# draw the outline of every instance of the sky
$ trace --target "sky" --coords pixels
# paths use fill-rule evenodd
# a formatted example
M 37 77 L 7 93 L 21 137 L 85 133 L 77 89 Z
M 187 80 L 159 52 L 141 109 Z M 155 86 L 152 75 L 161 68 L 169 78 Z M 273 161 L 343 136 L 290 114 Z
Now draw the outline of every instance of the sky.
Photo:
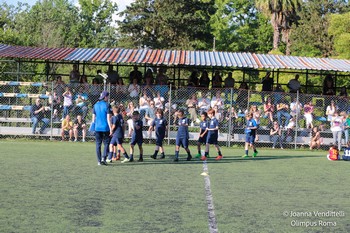
M 17 5 L 17 2 L 28 3 L 29 5 L 33 5 L 39 0 L 0 0 L 1 3 L 5 2 L 10 5 Z M 135 0 L 112 0 L 112 1 L 117 3 L 118 7 L 118 11 L 120 12 L 124 10 L 125 9 L 127 5 L 131 5 L 129 4 Z M 112 18 L 115 19 L 120 19 L 120 18 L 116 16 Z M 72 0 L 70 1 L 77 2 L 77 0 L 76 0 Z

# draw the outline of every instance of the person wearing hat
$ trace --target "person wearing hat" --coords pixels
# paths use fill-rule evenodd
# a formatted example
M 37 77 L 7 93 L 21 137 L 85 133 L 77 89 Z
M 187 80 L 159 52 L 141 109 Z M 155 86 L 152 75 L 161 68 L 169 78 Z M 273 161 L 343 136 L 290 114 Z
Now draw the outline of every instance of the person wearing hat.
M 98 165 L 107 165 L 106 158 L 108 154 L 109 148 L 108 148 L 110 140 L 110 134 L 112 133 L 111 122 L 111 117 L 112 113 L 110 104 L 108 102 L 109 93 L 107 91 L 103 91 L 100 95 L 99 100 L 93 107 L 92 123 L 94 126 L 96 145 L 96 152 L 98 163 Z M 101 154 L 101 150 L 102 142 L 104 146 L 103 154 Z

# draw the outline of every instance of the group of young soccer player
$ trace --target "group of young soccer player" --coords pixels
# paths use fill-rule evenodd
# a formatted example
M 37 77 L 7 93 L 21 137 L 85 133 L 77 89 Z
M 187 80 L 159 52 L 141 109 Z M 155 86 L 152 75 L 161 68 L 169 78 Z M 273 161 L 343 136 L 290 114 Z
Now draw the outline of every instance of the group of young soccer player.
M 112 138 L 109 147 L 109 153 L 106 162 L 110 163 L 113 161 L 120 160 L 120 154 L 124 156 L 122 163 L 135 161 L 134 160 L 135 145 L 137 144 L 139 149 L 139 157 L 138 162 L 143 162 L 143 150 L 142 146 L 143 142 L 143 123 L 140 119 L 140 115 L 138 111 L 133 111 L 132 118 L 133 123 L 128 136 L 131 137 L 130 146 L 130 152 L 129 156 L 123 145 L 124 141 L 125 125 L 121 110 L 118 106 L 113 106 L 112 109 L 113 114 L 111 122 L 112 126 L 111 135 Z M 212 109 L 207 112 L 201 112 L 200 132 L 197 145 L 198 151 L 196 158 L 200 158 L 202 160 L 206 160 L 209 156 L 209 149 L 210 145 L 214 145 L 216 149 L 217 153 L 215 160 L 221 160 L 223 157 L 218 144 L 218 139 L 219 123 L 215 116 L 215 110 Z M 189 146 L 189 132 L 188 128 L 190 124 L 189 120 L 185 115 L 184 110 L 181 109 L 176 112 L 178 118 L 176 122 L 177 131 L 175 147 L 175 153 L 174 162 L 178 162 L 180 147 L 183 147 L 187 154 L 187 161 L 193 160 Z M 167 121 L 164 117 L 162 109 L 156 109 L 156 116 L 149 128 L 149 134 L 154 130 L 156 135 L 155 148 L 153 155 L 149 156 L 153 159 L 157 159 L 158 154 L 160 151 L 160 155 L 159 159 L 165 159 L 165 153 L 163 143 L 164 139 L 167 135 L 168 127 Z M 201 144 L 205 144 L 205 154 L 201 153 Z

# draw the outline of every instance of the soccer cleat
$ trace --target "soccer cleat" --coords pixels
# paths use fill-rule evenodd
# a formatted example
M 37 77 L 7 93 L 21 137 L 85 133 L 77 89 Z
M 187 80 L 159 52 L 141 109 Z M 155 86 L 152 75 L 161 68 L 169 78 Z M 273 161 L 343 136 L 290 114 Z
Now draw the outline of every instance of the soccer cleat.
M 143 162 L 143 158 L 139 158 L 138 162 Z
M 224 157 L 221 155 L 220 157 L 220 155 L 216 157 L 215 160 L 220 160 Z
M 75 139 L 74 138 L 74 142 L 77 142 L 79 140 Z
M 201 156 L 201 160 L 203 161 L 207 160 L 207 157 L 205 156 Z
M 155 159 L 156 159 L 157 156 L 155 155 L 151 155 L 150 158 Z
M 130 159 L 128 158 L 124 158 L 121 162 L 121 163 L 125 163 L 130 161 Z
M 177 158 L 176 158 L 172 161 L 177 162 L 180 160 Z
M 163 155 L 159 158 L 161 159 L 165 159 L 165 155 Z
M 248 158 L 249 156 L 245 154 L 245 155 L 242 156 L 242 158 Z
M 106 161 L 101 161 L 101 165 L 107 165 Z
M 201 158 L 201 154 L 199 153 L 194 157 L 197 158 Z
M 100 166 L 101 164 L 99 161 L 97 165 Z
M 134 160 L 135 159 L 131 158 L 130 157 L 129 162 L 134 162 Z
M 85 142 L 85 139 L 82 139 L 82 142 Z
M 112 159 L 107 159 L 106 162 L 108 163 L 112 163 Z
M 256 152 L 254 152 L 252 156 L 253 158 L 257 156 L 258 155 L 258 151 Z
M 193 156 L 189 155 L 186 160 L 189 161 L 191 161 L 192 157 Z

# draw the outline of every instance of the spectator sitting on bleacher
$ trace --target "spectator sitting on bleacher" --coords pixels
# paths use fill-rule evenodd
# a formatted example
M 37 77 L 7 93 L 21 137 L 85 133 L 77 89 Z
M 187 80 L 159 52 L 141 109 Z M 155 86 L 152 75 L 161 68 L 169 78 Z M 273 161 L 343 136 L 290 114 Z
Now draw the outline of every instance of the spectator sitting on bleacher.
M 283 127 L 282 122 L 282 117 L 286 118 L 285 119 L 284 127 L 286 128 L 288 124 L 290 119 L 291 119 L 291 116 L 288 111 L 289 110 L 289 106 L 286 100 L 282 99 L 277 105 L 277 119 L 279 124 L 281 128 Z
M 134 78 L 132 83 L 129 85 L 128 90 L 130 97 L 135 98 L 137 98 L 139 95 L 140 91 L 140 87 L 137 83 L 137 80 L 138 79 Z
M 323 84 L 323 90 L 322 94 L 325 95 L 335 95 L 336 93 L 334 85 L 334 81 L 332 75 L 328 74 L 325 78 Z
M 155 104 L 155 107 L 158 109 L 163 109 L 164 107 L 164 101 L 165 101 L 164 97 L 162 97 L 160 92 L 158 90 L 157 95 L 153 100 Z
M 202 98 L 200 98 L 198 102 L 198 106 L 200 110 L 200 115 L 203 112 L 207 112 L 209 110 L 210 106 L 210 94 L 209 92 L 205 94 L 206 93 L 202 92 Z
M 216 91 L 216 95 L 213 97 L 212 97 L 210 105 L 215 111 L 215 116 L 219 122 L 221 122 L 223 118 L 224 101 L 221 96 L 221 91 Z
M 88 93 L 89 89 L 89 84 L 87 80 L 87 76 L 85 75 L 81 75 L 80 78 L 79 82 L 80 84 L 79 89 L 83 91 L 81 92 Z
M 137 80 L 137 82 L 140 86 L 142 82 L 142 73 L 138 70 L 138 66 L 136 65 L 133 66 L 133 71 L 130 72 L 129 77 L 129 81 L 131 84 L 134 78 L 138 79 Z
M 273 126 L 273 117 L 275 109 L 275 106 L 272 104 L 271 97 L 268 97 L 265 103 L 264 104 L 264 114 L 268 119 L 269 120 L 268 127 L 269 128 Z
M 65 119 L 62 121 L 61 126 L 61 138 L 63 142 L 65 139 L 65 135 L 69 135 L 69 141 L 72 141 L 73 133 L 73 124 L 72 120 L 71 120 L 69 115 L 66 115 Z
M 82 115 L 82 116 L 84 120 L 86 116 L 88 111 L 88 106 L 86 97 L 82 94 L 77 94 L 77 96 L 75 100 L 75 105 L 74 114 L 78 115 Z
M 314 127 L 313 128 L 311 134 L 310 146 L 310 150 L 314 149 L 316 149 L 314 148 L 319 149 L 321 144 L 321 138 L 319 130 L 317 126 L 316 126 Z
M 232 105 L 228 110 L 226 114 L 225 120 L 226 119 L 228 123 L 230 120 L 231 118 L 231 126 L 234 127 L 235 127 L 236 123 L 236 119 L 238 118 L 238 115 L 234 106 Z
M 50 120 L 44 117 L 45 112 L 48 111 L 49 111 L 49 107 L 45 107 L 41 104 L 41 100 L 39 98 L 37 99 L 36 99 L 35 103 L 31 108 L 31 120 L 33 124 L 32 127 L 32 134 L 38 133 L 43 135 L 44 131 L 48 125 Z M 43 123 L 39 131 L 40 132 L 36 132 L 36 128 L 38 124 L 41 120 Z
M 270 130 L 270 135 L 272 143 L 273 141 L 272 149 L 275 149 L 276 143 L 279 142 L 280 148 L 283 149 L 282 138 L 282 134 L 281 129 L 278 122 L 274 121 L 276 122 L 273 122 L 273 126 Z
M 62 82 L 62 78 L 61 76 L 57 76 L 56 81 L 54 85 L 54 89 L 56 90 L 57 94 L 60 98 L 62 97 L 65 90 L 65 84 L 63 80 Z
M 293 100 L 294 101 L 290 103 L 290 115 L 294 117 L 298 116 L 298 118 L 300 117 L 300 113 L 302 109 L 303 108 L 301 103 L 300 103 L 298 99 L 298 102 L 296 97 L 294 97 Z
M 198 87 L 199 84 L 198 73 L 197 71 L 193 71 L 188 79 L 188 83 L 187 86 L 192 87 Z
M 308 104 L 307 102 L 304 106 L 304 115 L 306 122 L 306 129 L 310 128 L 311 130 L 313 127 L 313 115 L 314 107 L 311 100 Z
M 335 104 L 334 100 L 331 100 L 330 106 L 329 104 L 326 109 L 327 121 L 331 122 L 333 117 L 334 113 L 338 111 L 338 107 Z
M 246 112 L 248 109 L 247 110 L 248 104 L 248 86 L 246 82 L 242 82 L 240 85 L 237 96 L 236 101 L 238 103 L 239 107 L 242 112 Z
M 73 96 L 72 92 L 71 92 L 69 87 L 66 87 L 66 91 L 63 94 L 64 101 L 63 104 L 63 116 L 61 120 L 63 120 L 66 116 L 67 114 L 68 116 L 69 112 L 73 107 Z
M 46 95 L 49 97 L 48 100 L 49 105 L 52 105 L 53 107 L 53 120 L 59 120 L 58 115 L 61 110 L 61 100 L 60 96 L 58 96 L 55 89 L 54 88 L 53 96 L 49 91 Z
M 146 71 L 145 75 L 144 76 L 144 83 L 147 85 L 153 85 L 154 83 L 154 79 L 153 72 L 151 68 L 148 68 Z
M 143 95 L 140 97 L 139 102 L 139 114 L 140 114 L 139 118 L 142 120 L 144 119 L 145 113 L 150 106 L 150 103 L 151 99 L 148 95 L 147 97 L 147 91 L 145 90 L 143 90 Z M 145 125 L 145 122 L 144 123 Z
M 74 126 L 73 131 L 75 139 L 74 141 L 77 142 L 78 140 L 78 136 L 81 135 L 82 135 L 82 142 L 85 142 L 86 134 L 86 123 L 84 119 L 83 120 L 81 115 L 77 115 L 77 117 L 75 121 L 74 122 Z
M 154 94 L 154 88 L 152 87 L 153 83 L 153 74 L 151 70 L 149 68 L 147 71 L 145 78 L 145 83 L 142 87 L 142 91 L 144 92 L 145 90 L 147 95 L 148 96 L 152 99 L 153 99 L 155 95 Z M 149 72 L 148 72 L 149 70 L 151 71 Z M 151 73 L 149 74 L 147 74 L 147 73 Z
M 150 101 L 150 106 L 146 111 L 145 116 L 146 124 L 149 126 L 151 126 L 154 119 L 155 119 L 156 115 L 155 116 L 156 110 L 155 106 L 154 101 Z
M 113 65 L 109 65 L 108 68 L 107 74 L 108 78 L 108 81 L 111 82 L 109 83 L 113 85 L 117 84 L 118 78 L 119 80 L 119 75 L 117 71 L 113 70 Z
M 212 78 L 212 88 L 222 88 L 222 78 L 219 71 L 215 71 L 214 76 Z

